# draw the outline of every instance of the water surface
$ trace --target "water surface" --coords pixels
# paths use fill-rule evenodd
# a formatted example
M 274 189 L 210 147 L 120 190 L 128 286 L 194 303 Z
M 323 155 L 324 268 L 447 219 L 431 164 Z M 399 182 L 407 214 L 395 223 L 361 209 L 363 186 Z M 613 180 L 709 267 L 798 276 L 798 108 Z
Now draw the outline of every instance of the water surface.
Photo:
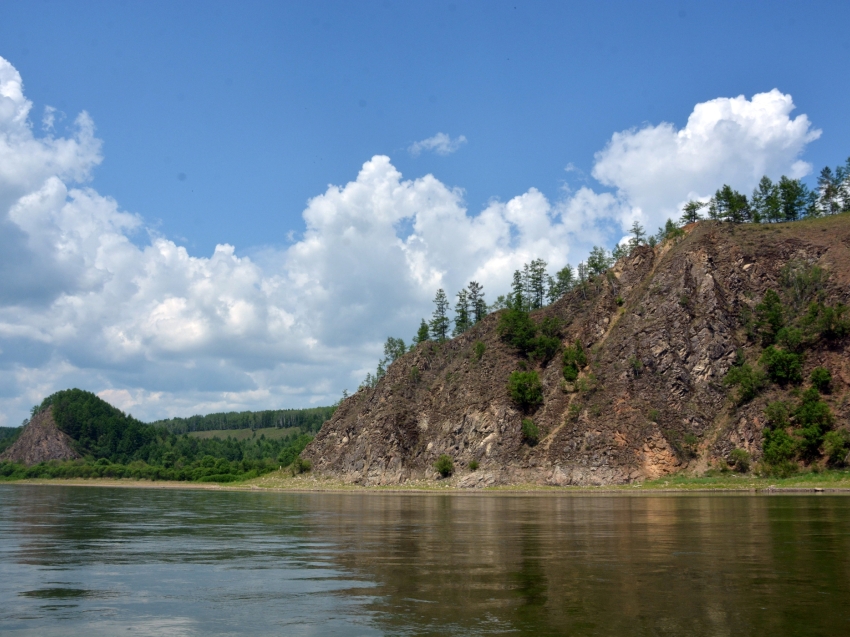
M 692 495 L 504 496 L 352 493 L 348 494 L 308 494 L 0 485 L 0 633 L 15 635 L 731 635 L 850 635 L 850 498 L 841 496 Z

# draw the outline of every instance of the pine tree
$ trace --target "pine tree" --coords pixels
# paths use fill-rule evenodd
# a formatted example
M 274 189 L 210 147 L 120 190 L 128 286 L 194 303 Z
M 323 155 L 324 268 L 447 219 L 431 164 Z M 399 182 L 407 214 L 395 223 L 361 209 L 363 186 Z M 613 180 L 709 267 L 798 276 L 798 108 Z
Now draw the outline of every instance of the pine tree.
M 473 324 L 480 322 L 487 314 L 488 307 L 484 298 L 483 286 L 474 280 L 468 284 L 468 295 Z
M 774 223 L 782 220 L 782 215 L 778 188 L 769 177 L 763 176 L 758 185 L 754 190 L 751 199 L 751 205 L 754 222 L 767 222 Z
M 599 246 L 594 246 L 587 260 L 587 268 L 590 273 L 596 275 L 604 273 L 610 266 L 610 258 L 606 250 Z M 645 237 L 645 233 L 641 227 L 641 232 Z
M 413 340 L 415 344 L 419 344 L 426 341 L 430 340 L 430 336 L 428 324 L 423 317 L 417 333 Z
M 405 353 L 407 350 L 404 340 L 400 338 L 389 337 L 384 345 L 385 364 L 390 364 Z
M 526 286 L 523 274 L 520 270 L 516 270 L 513 275 L 512 290 L 509 296 L 509 305 L 514 309 L 525 311 L 527 310 Z
M 469 301 L 467 290 L 463 289 L 457 293 L 457 302 L 455 308 L 455 319 L 454 317 L 455 326 L 453 332 L 453 336 L 457 336 L 468 330 L 471 325 Z
M 644 243 L 646 235 L 644 227 L 635 219 L 629 232 L 632 236 L 629 242 L 630 247 L 633 248 Z
M 799 180 L 789 178 L 785 176 L 781 176 L 778 186 L 783 221 L 794 221 L 802 217 L 805 213 L 809 200 L 809 191 L 806 185 Z
M 548 277 L 548 291 L 547 295 L 550 303 L 554 303 L 556 301 L 569 291 L 571 290 L 574 284 L 574 276 L 573 269 L 568 263 L 563 268 L 556 273 L 555 278 Z
M 531 310 L 542 308 L 545 303 L 546 289 L 545 285 L 546 281 L 546 270 L 547 262 L 541 259 L 535 259 L 527 266 L 528 270 L 528 278 L 527 285 L 529 306 Z
M 699 215 L 699 211 L 707 205 L 706 203 L 694 200 L 691 200 L 683 206 L 683 213 L 681 217 L 681 222 L 684 224 L 688 224 L 696 222 L 703 218 Z
M 447 313 L 449 302 L 443 288 L 438 290 L 434 300 L 435 308 L 429 325 L 431 335 L 440 342 L 445 341 L 448 335 L 450 323 Z

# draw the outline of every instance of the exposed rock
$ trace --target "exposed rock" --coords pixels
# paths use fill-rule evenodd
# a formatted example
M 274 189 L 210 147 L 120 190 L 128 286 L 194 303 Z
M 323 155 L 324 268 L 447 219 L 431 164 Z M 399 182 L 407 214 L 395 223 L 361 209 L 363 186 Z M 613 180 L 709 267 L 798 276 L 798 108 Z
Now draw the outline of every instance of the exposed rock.
M 52 409 L 48 408 L 35 415 L 23 430 L 17 440 L 0 456 L 0 460 L 6 460 L 24 464 L 28 466 L 51 460 L 71 460 L 81 457 L 73 448 L 73 440 L 66 434 L 59 430 L 52 417 Z
M 737 408 L 722 381 L 740 349 L 753 347 L 743 328 L 743 310 L 752 309 L 768 288 L 776 287 L 783 266 L 793 259 L 819 265 L 832 272 L 824 297 L 829 303 L 850 302 L 850 224 L 845 216 L 797 224 L 735 226 L 706 221 L 688 226 L 684 238 L 657 248 L 640 247 L 583 290 L 578 289 L 531 316 L 538 322 L 549 316 L 560 318 L 564 345 L 580 340 L 591 358 L 576 383 L 565 383 L 559 356 L 545 365 L 529 363 L 495 334 L 500 313 L 491 314 L 469 331 L 446 343 L 425 342 L 393 363 L 375 388 L 363 389 L 346 399 L 304 452 L 317 472 L 364 484 L 387 484 L 437 478 L 432 465 L 441 454 L 449 454 L 459 468 L 477 460 L 481 469 L 453 483 L 466 488 L 485 486 L 492 475 L 494 484 L 590 485 L 624 483 L 707 467 L 743 447 L 757 460 L 761 452 L 764 398 Z M 847 427 L 850 403 L 839 399 L 850 387 L 850 348 L 846 339 L 805 358 L 805 375 L 819 363 L 833 368 L 834 408 L 839 426 Z M 533 413 L 523 413 L 507 395 L 507 377 L 523 363 L 538 371 L 545 403 Z M 522 437 L 522 418 L 531 416 L 541 433 L 539 444 L 531 448 Z M 474 345 L 479 341 L 485 345 L 484 355 L 477 359 Z

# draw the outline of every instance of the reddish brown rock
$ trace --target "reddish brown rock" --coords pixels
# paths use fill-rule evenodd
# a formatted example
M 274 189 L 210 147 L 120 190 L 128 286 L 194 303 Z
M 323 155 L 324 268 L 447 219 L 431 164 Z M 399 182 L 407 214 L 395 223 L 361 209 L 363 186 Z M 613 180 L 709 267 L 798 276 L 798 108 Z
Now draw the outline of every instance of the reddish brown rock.
M 35 415 L 26 426 L 17 440 L 0 456 L 0 460 L 5 460 L 24 464 L 28 466 L 51 460 L 71 460 L 81 457 L 73 448 L 73 441 L 69 436 L 58 429 L 52 417 L 52 409 L 48 408 Z

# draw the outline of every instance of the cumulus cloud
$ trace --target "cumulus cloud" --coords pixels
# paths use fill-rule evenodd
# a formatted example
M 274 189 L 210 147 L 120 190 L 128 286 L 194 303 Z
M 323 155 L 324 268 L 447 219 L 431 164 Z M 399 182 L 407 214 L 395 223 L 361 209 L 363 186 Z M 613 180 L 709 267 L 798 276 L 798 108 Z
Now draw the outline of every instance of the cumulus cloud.
M 420 155 L 424 151 L 432 151 L 440 155 L 445 156 L 454 153 L 463 145 L 467 142 L 466 138 L 462 135 L 453 139 L 447 134 L 440 132 L 429 138 L 415 142 L 408 149 L 411 155 L 416 156 Z
M 821 130 L 813 129 L 806 115 L 790 116 L 795 107 L 791 97 L 775 89 L 752 97 L 719 98 L 696 105 L 684 128 L 677 130 L 673 124 L 666 123 L 615 133 L 605 148 L 597 153 L 592 175 L 604 185 L 615 188 L 619 197 L 630 204 L 630 209 L 620 221 L 625 230 L 635 218 L 652 225 L 661 224 L 668 217 L 677 217 L 682 203 L 692 198 L 707 198 L 724 182 L 748 194 L 764 174 L 778 178 L 782 173 L 797 179 L 811 172 L 811 166 L 799 159 L 806 145 L 820 136 Z
M 594 175 L 614 192 L 598 192 L 586 186 L 554 202 L 534 188 L 505 202 L 493 201 L 475 215 L 467 210 L 461 192 L 428 175 L 406 180 L 386 156 L 371 157 L 348 184 L 331 186 L 306 204 L 302 238 L 287 247 L 272 248 L 246 256 L 230 245 L 218 245 L 211 255 L 197 256 L 146 226 L 143 217 L 123 211 L 117 201 L 99 194 L 88 182 L 103 156 L 91 119 L 83 112 L 67 135 L 35 136 L 28 118 L 31 108 L 17 70 L 0 57 L 0 401 L 1 424 L 16 425 L 31 406 L 53 391 L 72 386 L 87 388 L 142 419 L 235 409 L 257 409 L 333 402 L 344 388 L 352 389 L 374 365 L 387 335 L 411 337 L 440 286 L 452 294 L 474 278 L 483 284 L 490 301 L 507 289 L 513 269 L 538 256 L 548 261 L 552 270 L 581 259 L 593 244 L 611 245 L 630 218 L 659 218 L 693 193 L 706 195 L 724 179 L 740 188 L 763 172 L 804 171 L 798 157 L 807 142 L 817 135 L 803 115 L 790 120 L 791 99 L 776 92 L 746 100 L 718 100 L 697 106 L 682 132 L 667 124 L 617 134 L 598 155 Z M 725 165 L 732 160 L 748 176 L 740 181 Z

